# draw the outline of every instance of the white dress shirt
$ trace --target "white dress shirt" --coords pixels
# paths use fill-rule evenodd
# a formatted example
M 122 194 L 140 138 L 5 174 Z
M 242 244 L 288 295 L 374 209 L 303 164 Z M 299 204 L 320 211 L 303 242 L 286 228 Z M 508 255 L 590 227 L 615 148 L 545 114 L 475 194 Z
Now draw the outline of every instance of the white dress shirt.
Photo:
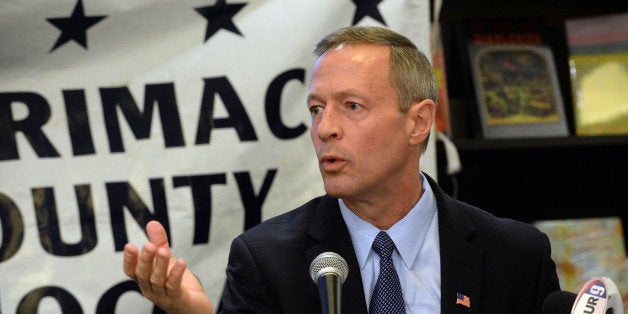
M 433 191 L 422 173 L 421 178 L 424 191 L 420 199 L 406 216 L 386 231 L 397 247 L 392 256 L 394 266 L 399 276 L 402 291 L 407 313 L 423 313 L 427 314 L 440 313 L 440 294 L 441 290 L 440 271 L 440 259 L 437 208 Z M 354 248 L 360 269 L 367 306 L 369 306 L 371 296 L 379 274 L 379 255 L 371 249 L 372 244 L 377 234 L 381 230 L 360 218 L 347 208 L 343 201 L 339 200 L 341 212 L 348 229 Z

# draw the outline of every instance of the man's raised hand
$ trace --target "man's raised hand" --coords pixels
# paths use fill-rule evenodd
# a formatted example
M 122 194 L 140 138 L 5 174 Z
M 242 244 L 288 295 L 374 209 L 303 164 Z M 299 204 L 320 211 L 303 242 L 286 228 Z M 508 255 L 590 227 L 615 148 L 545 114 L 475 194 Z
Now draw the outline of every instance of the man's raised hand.
M 199 281 L 187 267 L 186 262 L 182 259 L 175 259 L 169 246 L 167 234 L 162 225 L 156 221 L 150 221 L 146 228 L 149 240 L 138 254 L 138 248 L 131 243 L 125 244 L 123 269 L 125 274 L 136 282 L 140 288 L 143 295 L 152 302 L 168 313 L 211 313 L 212 309 L 211 303 L 204 293 L 203 289 Z

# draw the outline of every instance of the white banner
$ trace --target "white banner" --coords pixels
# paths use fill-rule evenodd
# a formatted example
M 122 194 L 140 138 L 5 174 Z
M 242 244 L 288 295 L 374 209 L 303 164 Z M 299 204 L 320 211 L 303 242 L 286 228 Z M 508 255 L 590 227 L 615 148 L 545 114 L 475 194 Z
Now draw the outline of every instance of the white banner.
M 150 312 L 152 307 L 122 273 L 122 247 L 129 240 L 140 247 L 147 239 L 142 226 L 154 218 L 167 225 L 175 255 L 186 259 L 206 288 L 212 302 L 217 305 L 225 280 L 224 270 L 231 240 L 245 229 L 265 219 L 291 209 L 324 192 L 307 128 L 310 120 L 305 101 L 313 47 L 324 35 L 338 28 L 357 24 L 385 26 L 405 34 L 429 55 L 429 12 L 427 0 L 352 1 L 348 0 L 249 0 L 126 1 L 94 0 L 20 1 L 0 1 L 0 312 L 7 313 L 109 313 Z M 435 175 L 433 147 L 421 164 L 428 173 Z

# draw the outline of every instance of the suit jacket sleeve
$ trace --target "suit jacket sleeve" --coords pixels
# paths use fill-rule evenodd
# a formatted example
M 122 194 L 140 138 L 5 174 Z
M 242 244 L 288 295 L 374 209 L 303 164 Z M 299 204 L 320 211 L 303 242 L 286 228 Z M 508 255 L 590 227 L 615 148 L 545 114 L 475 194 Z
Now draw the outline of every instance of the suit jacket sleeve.
M 227 278 L 227 282 L 218 311 L 221 313 L 278 313 L 279 311 L 271 296 L 266 284 L 265 285 L 259 270 L 247 245 L 239 236 L 232 241 L 228 265 L 226 272 Z
M 320 253 L 315 248 L 328 249 L 339 252 L 332 247 L 318 245 L 318 241 L 308 235 L 313 218 L 319 200 L 315 199 L 299 208 L 265 221 L 241 234 L 232 241 L 226 273 L 227 281 L 219 307 L 217 312 L 228 313 L 321 313 L 318 288 L 309 276 L 309 264 L 314 257 L 306 253 L 312 250 L 312 254 Z M 346 242 L 350 243 L 349 237 L 344 237 Z
M 543 243 L 542 247 L 543 253 L 543 262 L 539 280 L 539 286 L 537 298 L 536 303 L 536 312 L 541 313 L 542 306 L 545 299 L 550 293 L 555 291 L 560 290 L 559 282 L 556 270 L 555 264 L 551 257 L 551 248 L 549 240 L 547 236 L 543 233 Z

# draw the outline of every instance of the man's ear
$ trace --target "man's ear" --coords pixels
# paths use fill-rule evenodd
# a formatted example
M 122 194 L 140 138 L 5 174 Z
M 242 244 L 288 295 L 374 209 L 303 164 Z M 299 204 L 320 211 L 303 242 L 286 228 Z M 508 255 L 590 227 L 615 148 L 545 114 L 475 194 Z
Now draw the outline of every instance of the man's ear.
M 409 117 L 412 121 L 412 127 L 410 135 L 410 146 L 419 145 L 424 142 L 430 133 L 432 125 L 435 119 L 436 105 L 431 99 L 426 99 L 422 101 L 413 103 L 409 109 Z

